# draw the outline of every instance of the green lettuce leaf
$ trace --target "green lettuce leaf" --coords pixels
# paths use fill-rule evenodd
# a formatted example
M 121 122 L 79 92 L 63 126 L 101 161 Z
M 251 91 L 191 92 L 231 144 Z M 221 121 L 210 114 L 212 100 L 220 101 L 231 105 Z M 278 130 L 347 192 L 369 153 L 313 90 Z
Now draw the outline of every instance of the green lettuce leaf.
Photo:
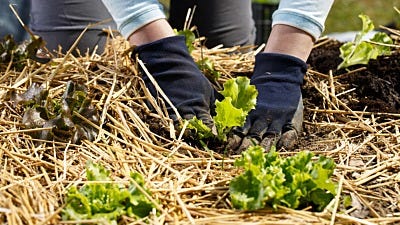
M 206 57 L 207 58 L 203 58 L 197 61 L 196 63 L 198 67 L 207 78 L 215 84 L 217 83 L 221 75 L 219 71 L 215 70 L 213 62 L 208 58 Z
M 181 35 L 185 37 L 185 42 L 187 47 L 189 51 L 190 54 L 195 48 L 193 44 L 196 38 L 196 37 L 193 31 L 187 29 L 183 30 L 179 30 L 174 29 L 174 31 L 177 35 Z
M 202 139 L 214 137 L 214 135 L 212 132 L 211 128 L 210 128 L 202 122 L 203 121 L 197 118 L 198 117 L 194 117 L 190 120 L 189 121 L 188 128 L 195 131 L 199 139 Z
M 154 206 L 140 190 L 134 185 L 132 183 L 128 189 L 123 185 L 111 182 L 110 173 L 109 171 L 99 164 L 88 162 L 86 168 L 87 181 L 96 181 L 98 182 L 86 184 L 79 189 L 75 186 L 72 186 L 68 191 L 66 199 L 67 204 L 66 205 L 62 212 L 62 220 L 74 220 L 79 222 L 81 220 L 96 220 L 98 219 L 110 224 L 117 224 L 119 219 L 124 215 L 136 218 L 142 218 L 147 216 L 154 207 Z M 149 195 L 150 193 L 144 187 L 144 181 L 141 175 L 137 173 L 131 173 L 131 179 L 135 180 Z
M 388 44 L 393 44 L 393 40 L 385 33 L 381 32 L 377 32 L 370 40 L 370 41 L 379 43 Z M 374 45 L 376 50 L 378 53 L 378 55 L 390 55 L 391 53 L 391 49 L 389 46 L 381 45 Z
M 248 170 L 240 176 L 236 177 L 230 184 L 230 192 L 232 203 L 235 207 L 239 207 L 245 210 L 253 210 L 257 209 L 262 208 L 264 204 L 263 202 L 264 192 L 266 191 L 262 183 L 254 173 L 252 170 Z
M 242 126 L 244 123 L 247 115 L 242 109 L 234 107 L 232 103 L 232 99 L 230 97 L 226 97 L 225 99 L 221 101 L 221 102 L 217 100 L 215 104 L 216 104 L 216 116 L 213 117 L 217 130 L 219 139 L 225 141 L 226 139 L 226 135 L 230 130 L 232 128 L 236 126 Z
M 368 33 L 372 31 L 375 27 L 372 21 L 367 15 L 361 14 L 358 16 L 362 21 L 362 29 L 356 36 L 354 42 L 357 43 L 361 42 L 363 37 Z
M 227 141 L 227 135 L 233 127 L 239 126 L 243 126 L 247 116 L 250 111 L 255 108 L 257 95 L 258 93 L 254 85 L 251 85 L 248 77 L 238 77 L 229 80 L 224 83 L 224 90 L 220 92 L 225 98 L 221 101 L 216 100 L 216 115 L 213 117 L 214 123 L 217 129 L 217 138 L 222 141 Z M 215 135 L 211 133 L 211 129 L 205 126 L 201 121 L 196 118 L 194 118 L 189 121 L 189 128 L 195 130 L 200 139 L 207 138 Z
M 381 55 L 391 55 L 390 47 L 386 44 L 393 44 L 393 40 L 386 34 L 382 32 L 377 32 L 369 41 L 375 42 L 373 43 L 363 40 L 366 34 L 374 29 L 374 25 L 368 16 L 364 15 L 359 15 L 362 21 L 362 29 L 356 36 L 354 42 L 348 42 L 343 44 L 340 48 L 340 57 L 344 60 L 339 64 L 338 69 L 346 68 L 353 65 L 364 64 L 368 64 L 370 59 L 375 59 Z M 379 46 L 379 43 L 384 44 Z
M 224 85 L 224 90 L 220 92 L 225 98 L 230 97 L 232 100 L 232 105 L 236 108 L 241 109 L 246 113 L 255 108 L 256 102 L 256 98 L 258 94 L 258 92 L 255 86 L 250 84 L 250 80 L 246 77 L 238 77 L 235 79 L 231 79 L 225 82 Z
M 276 208 L 280 205 L 296 209 L 301 207 L 312 206 L 314 210 L 319 211 L 326 207 L 333 198 L 336 192 L 336 184 L 329 178 L 332 176 L 335 165 L 332 160 L 321 156 L 317 161 L 313 160 L 313 154 L 307 151 L 300 152 L 293 156 L 285 158 L 281 158 L 274 148 L 268 153 L 264 153 L 264 149 L 259 146 L 253 146 L 242 153 L 241 157 L 235 161 L 235 166 L 243 168 L 244 172 L 233 179 L 230 183 L 230 196 L 234 207 L 239 209 L 248 210 L 253 210 L 262 208 L 269 206 Z

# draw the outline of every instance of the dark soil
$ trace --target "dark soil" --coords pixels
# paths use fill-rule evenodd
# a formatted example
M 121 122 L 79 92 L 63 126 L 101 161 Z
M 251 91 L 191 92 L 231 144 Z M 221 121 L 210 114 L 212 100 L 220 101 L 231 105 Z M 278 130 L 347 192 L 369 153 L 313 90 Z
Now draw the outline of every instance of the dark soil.
M 332 71 L 333 76 L 337 78 L 337 82 L 341 84 L 341 88 L 348 90 L 353 89 L 355 90 L 338 98 L 346 103 L 352 110 L 359 111 L 365 110 L 371 112 L 400 113 L 400 53 L 398 50 L 389 56 L 382 56 L 375 60 L 371 60 L 368 65 L 353 66 L 345 70 L 336 70 L 341 61 L 339 49 L 342 43 L 332 40 L 327 43 L 314 49 L 309 58 L 308 63 L 311 69 L 327 75 Z M 303 91 L 305 102 L 318 106 L 322 97 L 311 87 L 306 84 Z M 364 66 L 366 68 L 355 72 L 351 72 Z

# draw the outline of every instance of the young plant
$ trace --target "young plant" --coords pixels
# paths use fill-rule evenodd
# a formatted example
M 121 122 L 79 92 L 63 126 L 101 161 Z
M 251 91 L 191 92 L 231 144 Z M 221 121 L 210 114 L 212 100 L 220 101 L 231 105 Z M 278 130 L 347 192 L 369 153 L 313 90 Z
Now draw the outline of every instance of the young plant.
M 312 160 L 313 154 L 309 152 L 305 151 L 300 152 L 293 156 L 284 158 L 280 157 L 273 147 L 268 153 L 265 153 L 263 148 L 259 146 L 252 146 L 242 153 L 241 157 L 234 162 L 236 166 L 243 168 L 244 172 L 231 181 L 229 190 L 232 203 L 235 208 L 245 210 L 254 210 L 264 208 L 268 205 L 276 209 L 278 205 L 284 206 L 296 209 L 301 207 L 312 206 L 315 211 L 322 211 L 334 197 L 336 193 L 336 185 L 330 178 L 333 173 L 335 166 L 333 160 L 320 156 L 317 161 Z
M 203 73 L 207 78 L 215 84 L 217 84 L 217 80 L 221 77 L 219 71 L 215 70 L 213 62 L 208 58 L 203 56 L 200 60 L 196 61 L 196 63 L 198 67 Z M 189 53 L 190 53 L 195 49 L 194 44 L 196 37 L 195 33 L 191 30 L 187 29 L 177 31 L 175 28 L 174 32 L 178 35 L 183 35 L 185 38 L 185 43 L 188 49 Z
M 368 64 L 370 59 L 375 59 L 381 55 L 390 55 L 391 53 L 389 45 L 393 43 L 392 39 L 386 34 L 382 32 L 378 32 L 368 41 L 364 40 L 367 33 L 371 32 L 374 28 L 373 24 L 369 17 L 365 15 L 359 15 L 362 21 L 362 29 L 356 36 L 354 42 L 348 42 L 344 44 L 340 47 L 340 57 L 344 60 L 338 67 L 338 69 L 346 68 L 353 65 L 362 64 Z
M 215 68 L 213 62 L 208 58 L 205 58 L 198 60 L 196 63 L 201 72 L 213 83 L 216 84 L 218 84 L 218 80 L 220 77 L 221 76 L 219 71 L 215 70 Z
M 36 83 L 32 84 L 25 93 L 20 93 L 12 92 L 10 100 L 17 104 L 24 105 L 24 114 L 21 122 L 28 128 L 49 128 L 51 129 L 29 133 L 35 138 L 39 138 L 45 140 L 71 141 L 73 143 L 78 143 L 83 139 L 94 140 L 97 135 L 98 130 L 76 115 L 76 112 L 98 126 L 99 123 L 99 117 L 97 109 L 91 103 L 91 99 L 87 97 L 87 91 L 84 86 L 70 81 L 67 83 L 65 92 L 60 99 L 49 99 L 48 92 L 43 86 Z
M 224 100 L 220 101 L 216 100 L 216 116 L 213 117 L 217 132 L 216 134 L 200 120 L 195 117 L 190 120 L 188 128 L 194 130 L 200 139 L 215 137 L 221 141 L 226 141 L 227 135 L 234 126 L 243 126 L 249 111 L 255 108 L 256 102 L 256 98 L 258 93 L 254 85 L 250 85 L 250 80 L 246 77 L 239 77 L 231 79 L 224 83 L 224 90 L 220 92 L 224 97 Z M 207 77 L 211 82 L 216 83 L 220 76 L 219 72 L 215 70 L 212 61 L 207 58 L 204 58 L 196 62 L 199 68 Z M 195 35 L 193 31 L 186 29 L 179 31 L 175 30 L 176 34 L 185 36 L 187 47 L 190 53 L 194 48 L 193 44 L 195 40 Z
M 50 60 L 38 58 L 36 55 L 38 49 L 45 45 L 45 43 L 42 38 L 38 37 L 29 41 L 25 41 L 21 44 L 17 43 L 11 35 L 7 35 L 0 40 L 0 68 L 3 66 L 7 67 L 11 61 L 11 66 L 20 72 L 25 66 L 28 58 L 32 59 L 41 63 L 46 63 Z
M 254 85 L 250 85 L 250 80 L 246 77 L 238 77 L 229 80 L 224 83 L 224 89 L 220 92 L 224 97 L 223 101 L 216 100 L 216 114 L 213 118 L 217 133 L 216 137 L 221 141 L 227 141 L 227 135 L 233 127 L 239 126 L 243 126 L 247 116 L 250 111 L 255 108 L 256 102 L 256 98 L 258 93 Z M 201 140 L 202 139 L 216 136 L 215 135 L 210 128 L 203 124 L 201 120 L 194 118 L 189 121 L 189 128 L 195 130 Z
M 193 31 L 189 30 L 190 29 L 178 30 L 174 29 L 174 31 L 177 35 L 181 35 L 185 37 L 185 43 L 188 49 L 189 53 L 190 53 L 195 49 L 194 44 L 196 37 Z
M 78 222 L 82 220 L 96 220 L 100 223 L 116 225 L 121 217 L 125 215 L 130 217 L 139 218 L 143 218 L 149 215 L 154 206 L 144 193 L 143 193 L 132 183 L 127 189 L 123 184 L 112 183 L 109 171 L 99 164 L 95 164 L 89 161 L 86 166 L 86 176 L 88 181 L 97 181 L 95 182 L 86 184 L 79 189 L 75 186 L 72 186 L 68 191 L 66 198 L 66 205 L 62 212 L 62 220 L 73 220 Z M 140 174 L 136 173 L 131 173 L 131 179 L 133 180 L 144 190 L 149 194 L 151 193 L 144 188 L 144 180 Z

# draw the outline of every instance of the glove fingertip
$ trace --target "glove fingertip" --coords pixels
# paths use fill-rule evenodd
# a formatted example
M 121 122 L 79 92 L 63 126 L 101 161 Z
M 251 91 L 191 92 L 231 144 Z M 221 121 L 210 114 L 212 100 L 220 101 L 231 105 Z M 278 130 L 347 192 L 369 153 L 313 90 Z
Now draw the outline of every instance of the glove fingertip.
M 278 142 L 277 145 L 278 148 L 282 148 L 282 147 L 289 150 L 292 149 L 294 149 L 295 145 L 298 143 L 298 139 L 299 139 L 297 131 L 294 129 L 292 129 L 282 134 L 281 137 Z
M 208 114 L 200 114 L 196 116 L 199 119 L 208 127 L 213 130 L 214 128 L 216 132 L 216 128 L 214 123 L 210 114 L 206 113 Z M 192 118 L 194 117 L 193 115 Z
M 239 146 L 240 146 L 242 141 L 242 137 L 241 137 L 238 135 L 234 134 L 229 137 L 228 142 L 226 148 L 227 148 L 229 152 L 236 152 L 236 148 L 237 150 Z
M 270 151 L 272 147 L 276 145 L 278 139 L 278 135 L 269 135 L 263 139 L 260 144 L 265 150 L 265 152 L 269 152 Z
M 244 137 L 240 146 L 237 150 L 237 154 L 239 154 L 244 151 L 248 149 L 250 146 L 254 146 L 259 144 L 259 141 L 257 139 L 250 137 L 245 137 L 245 139 Z

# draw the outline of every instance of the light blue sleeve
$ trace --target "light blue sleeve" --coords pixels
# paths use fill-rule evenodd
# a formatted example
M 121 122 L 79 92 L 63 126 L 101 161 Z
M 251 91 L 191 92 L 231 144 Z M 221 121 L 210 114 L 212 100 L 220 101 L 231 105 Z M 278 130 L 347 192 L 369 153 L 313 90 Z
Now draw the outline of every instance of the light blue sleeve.
M 281 0 L 278 9 L 274 12 L 272 26 L 279 24 L 283 24 L 292 26 L 300 29 L 312 35 L 315 39 L 319 38 L 321 34 L 324 30 L 324 24 L 332 5 L 335 0 Z
M 156 20 L 166 18 L 161 4 L 156 0 L 102 0 L 104 4 L 112 16 L 117 25 L 118 29 L 123 36 L 127 38 L 134 32 L 145 25 Z

